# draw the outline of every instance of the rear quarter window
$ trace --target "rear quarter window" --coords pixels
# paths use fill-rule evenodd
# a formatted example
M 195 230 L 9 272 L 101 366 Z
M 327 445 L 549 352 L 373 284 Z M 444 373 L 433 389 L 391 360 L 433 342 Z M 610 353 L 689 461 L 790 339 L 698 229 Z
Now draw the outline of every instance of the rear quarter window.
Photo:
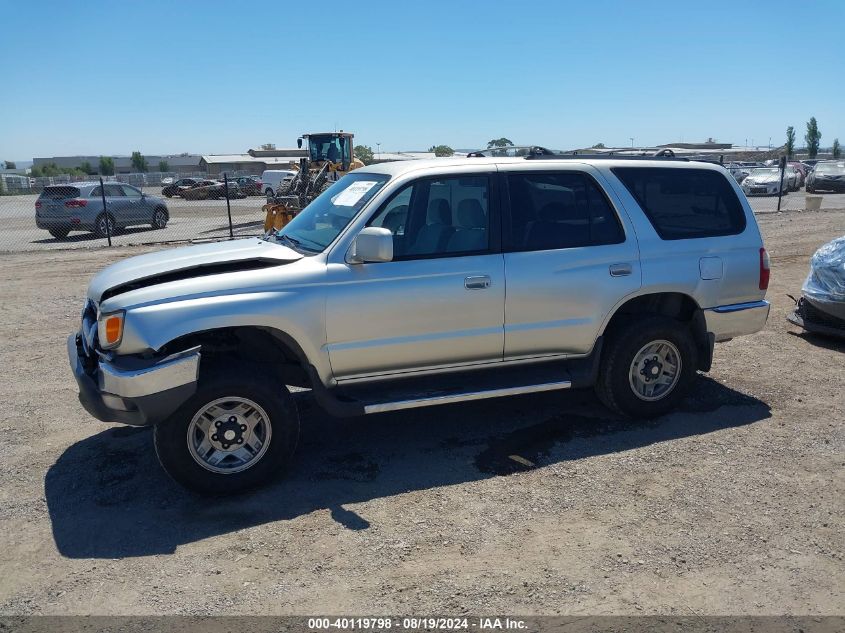
M 725 175 L 713 170 L 640 167 L 618 167 L 611 169 L 636 200 L 660 237 L 665 240 L 690 239 L 740 234 L 744 231 L 746 224 L 745 212 L 739 199 Z

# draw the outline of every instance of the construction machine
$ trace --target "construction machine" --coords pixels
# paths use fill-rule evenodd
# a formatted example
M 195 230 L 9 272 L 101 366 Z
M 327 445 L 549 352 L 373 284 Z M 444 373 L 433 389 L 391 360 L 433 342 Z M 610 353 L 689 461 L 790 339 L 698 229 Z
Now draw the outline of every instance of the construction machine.
M 263 208 L 265 212 L 264 231 L 281 230 L 295 215 L 336 181 L 351 171 L 364 166 L 363 162 L 353 156 L 353 133 L 340 132 L 303 134 L 296 142 L 300 149 L 306 144 L 306 156 L 302 157 L 295 175 L 280 187 L 274 196 L 269 197 Z

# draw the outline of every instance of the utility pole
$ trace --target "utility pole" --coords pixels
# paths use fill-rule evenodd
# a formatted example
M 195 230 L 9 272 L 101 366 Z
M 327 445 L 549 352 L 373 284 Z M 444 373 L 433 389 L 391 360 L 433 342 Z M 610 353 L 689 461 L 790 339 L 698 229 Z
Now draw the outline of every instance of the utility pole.
M 631 142 L 631 146 L 633 149 L 634 145 L 634 137 L 629 137 Z

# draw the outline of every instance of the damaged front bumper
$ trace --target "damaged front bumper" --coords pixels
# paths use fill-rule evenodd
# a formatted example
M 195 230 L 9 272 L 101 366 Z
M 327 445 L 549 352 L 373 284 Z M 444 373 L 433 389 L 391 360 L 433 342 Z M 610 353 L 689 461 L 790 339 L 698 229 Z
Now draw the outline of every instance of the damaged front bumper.
M 200 360 L 199 346 L 161 359 L 148 360 L 131 357 L 108 360 L 91 352 L 92 356 L 86 356 L 80 334 L 74 334 L 67 339 L 67 348 L 70 365 L 79 388 L 79 399 L 84 408 L 94 417 L 101 421 L 122 423 L 135 426 L 153 425 L 167 418 L 196 392 Z

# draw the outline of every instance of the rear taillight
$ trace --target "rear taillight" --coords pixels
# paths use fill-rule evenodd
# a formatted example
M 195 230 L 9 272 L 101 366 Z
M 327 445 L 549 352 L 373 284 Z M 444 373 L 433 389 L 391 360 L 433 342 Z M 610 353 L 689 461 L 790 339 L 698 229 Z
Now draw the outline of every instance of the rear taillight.
M 71 199 L 64 202 L 64 206 L 68 208 L 76 208 L 83 207 L 87 206 L 87 199 Z
M 767 290 L 769 285 L 770 277 L 770 260 L 767 251 L 762 246 L 759 250 L 759 290 Z
M 41 201 L 39 200 L 38 199 L 35 203 L 35 208 L 37 209 L 41 209 L 43 205 Z

